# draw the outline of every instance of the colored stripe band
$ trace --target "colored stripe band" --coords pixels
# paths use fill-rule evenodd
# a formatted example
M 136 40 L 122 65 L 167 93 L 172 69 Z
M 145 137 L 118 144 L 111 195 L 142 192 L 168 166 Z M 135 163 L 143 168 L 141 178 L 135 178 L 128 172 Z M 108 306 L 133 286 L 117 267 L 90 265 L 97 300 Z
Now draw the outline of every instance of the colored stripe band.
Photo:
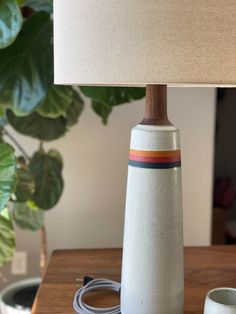
M 165 157 L 176 156 L 180 156 L 181 152 L 180 150 L 162 151 L 148 151 L 134 150 L 130 150 L 130 154 L 133 155 L 139 156 L 152 157 Z
M 135 167 L 151 169 L 168 169 L 172 168 L 181 167 L 181 157 L 180 150 L 168 151 L 146 151 L 134 150 L 130 150 L 129 161 L 129 165 Z
M 164 162 L 176 162 L 180 160 L 180 157 L 178 156 L 162 157 L 144 157 L 140 156 L 130 155 L 130 157 L 129 159 L 134 161 L 145 162 L 161 163 Z

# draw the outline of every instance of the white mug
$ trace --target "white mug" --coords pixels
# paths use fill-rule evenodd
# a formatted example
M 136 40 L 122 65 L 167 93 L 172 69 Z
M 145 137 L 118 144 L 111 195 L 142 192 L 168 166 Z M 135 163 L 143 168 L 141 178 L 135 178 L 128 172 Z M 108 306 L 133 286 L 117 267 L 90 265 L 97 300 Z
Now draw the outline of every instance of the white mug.
M 204 314 L 236 314 L 236 289 L 232 288 L 218 288 L 210 291 L 208 293 L 205 300 Z

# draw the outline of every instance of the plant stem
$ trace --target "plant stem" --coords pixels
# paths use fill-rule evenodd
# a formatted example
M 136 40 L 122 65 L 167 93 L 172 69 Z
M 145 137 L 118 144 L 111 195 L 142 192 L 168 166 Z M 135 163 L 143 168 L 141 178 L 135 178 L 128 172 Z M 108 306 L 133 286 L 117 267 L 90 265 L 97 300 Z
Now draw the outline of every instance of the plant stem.
M 2 128 L 3 135 L 6 135 L 15 145 L 21 152 L 25 159 L 28 161 L 30 160 L 30 158 L 26 151 L 24 149 L 12 135 L 3 127 Z
M 45 273 L 47 264 L 47 243 L 46 228 L 44 224 L 40 230 L 40 264 L 41 276 L 43 277 Z

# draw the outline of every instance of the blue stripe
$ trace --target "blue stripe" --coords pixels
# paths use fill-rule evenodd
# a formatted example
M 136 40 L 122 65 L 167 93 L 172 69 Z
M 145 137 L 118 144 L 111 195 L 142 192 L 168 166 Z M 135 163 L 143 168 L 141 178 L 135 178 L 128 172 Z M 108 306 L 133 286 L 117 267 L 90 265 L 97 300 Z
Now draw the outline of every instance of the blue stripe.
M 174 162 L 160 163 L 142 162 L 137 161 L 129 160 L 129 166 L 141 168 L 154 169 L 168 169 L 172 168 L 181 167 L 181 161 Z

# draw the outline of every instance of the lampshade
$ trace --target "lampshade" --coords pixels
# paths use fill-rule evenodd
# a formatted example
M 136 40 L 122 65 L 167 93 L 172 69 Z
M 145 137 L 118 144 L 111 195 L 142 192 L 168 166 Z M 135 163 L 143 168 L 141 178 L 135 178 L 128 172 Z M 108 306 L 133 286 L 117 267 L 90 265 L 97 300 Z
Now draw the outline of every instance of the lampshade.
M 232 86 L 236 84 L 236 0 L 196 0 L 192 1 L 182 0 L 54 0 L 55 84 L 105 85 L 139 85 L 152 84 Z

